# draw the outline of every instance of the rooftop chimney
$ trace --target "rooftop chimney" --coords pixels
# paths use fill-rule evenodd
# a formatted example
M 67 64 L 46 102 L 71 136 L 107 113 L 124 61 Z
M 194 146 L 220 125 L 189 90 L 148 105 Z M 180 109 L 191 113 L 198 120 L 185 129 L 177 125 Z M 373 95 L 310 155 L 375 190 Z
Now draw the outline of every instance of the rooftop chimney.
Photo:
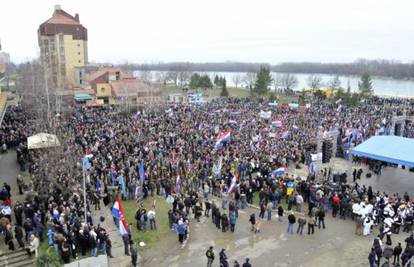
M 75 19 L 78 23 L 79 21 L 79 15 L 77 12 L 75 15 Z
M 55 5 L 54 7 L 55 11 L 61 10 L 61 5 Z

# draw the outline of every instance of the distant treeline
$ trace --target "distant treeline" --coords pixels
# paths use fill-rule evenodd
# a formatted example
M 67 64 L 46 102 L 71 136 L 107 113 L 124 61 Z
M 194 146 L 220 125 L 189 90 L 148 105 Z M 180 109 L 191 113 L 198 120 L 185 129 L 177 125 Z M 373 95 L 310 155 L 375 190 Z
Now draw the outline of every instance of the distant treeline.
M 128 64 L 121 66 L 130 70 L 146 70 L 169 71 L 186 71 L 209 72 L 256 72 L 262 66 L 266 66 L 275 72 L 290 73 L 316 73 L 342 75 L 361 75 L 365 73 L 375 76 L 391 77 L 397 79 L 414 78 L 414 63 L 403 63 L 391 60 L 369 60 L 361 59 L 351 63 L 317 63 L 313 62 L 287 63 L 283 63 L 276 65 L 271 65 L 267 63 L 254 63 L 232 62 L 202 63 L 179 62 L 144 64 Z

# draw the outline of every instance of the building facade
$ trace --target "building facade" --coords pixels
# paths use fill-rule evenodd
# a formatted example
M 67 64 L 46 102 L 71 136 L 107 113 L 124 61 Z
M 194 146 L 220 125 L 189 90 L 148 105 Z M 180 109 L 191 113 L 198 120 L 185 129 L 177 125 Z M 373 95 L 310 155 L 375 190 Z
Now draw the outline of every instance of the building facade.
M 59 88 L 72 87 L 75 83 L 75 68 L 86 65 L 88 61 L 87 30 L 80 22 L 78 13 L 74 17 L 63 10 L 57 5 L 51 18 L 40 25 L 38 31 L 38 39 L 40 50 L 40 54 L 41 60 L 51 77 L 49 79 L 54 87 Z
M 7 53 L 3 51 L 2 50 L 2 46 L 0 41 L 0 79 L 2 75 L 2 74 L 6 72 L 6 68 L 7 66 L 10 62 L 10 55 Z

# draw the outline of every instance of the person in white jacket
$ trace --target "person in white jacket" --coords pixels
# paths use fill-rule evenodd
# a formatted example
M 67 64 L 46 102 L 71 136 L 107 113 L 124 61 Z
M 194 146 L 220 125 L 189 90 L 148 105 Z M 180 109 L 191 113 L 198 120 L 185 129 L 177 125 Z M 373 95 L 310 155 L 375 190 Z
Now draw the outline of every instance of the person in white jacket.
M 34 254 L 36 258 L 38 256 L 39 240 L 36 236 L 32 234 L 30 237 L 29 247 L 26 249 L 27 253 L 31 256 Z

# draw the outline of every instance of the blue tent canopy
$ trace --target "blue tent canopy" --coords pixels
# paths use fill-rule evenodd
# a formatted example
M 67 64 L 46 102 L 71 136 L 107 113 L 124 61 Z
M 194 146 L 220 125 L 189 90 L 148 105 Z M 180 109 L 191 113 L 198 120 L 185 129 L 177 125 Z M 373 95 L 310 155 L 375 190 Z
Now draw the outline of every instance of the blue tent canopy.
M 403 165 L 410 167 L 414 167 L 414 139 L 412 139 L 396 136 L 374 136 L 369 139 L 363 143 L 357 146 L 352 150 L 352 154 L 360 157 L 364 157 L 382 161 L 396 164 Z

